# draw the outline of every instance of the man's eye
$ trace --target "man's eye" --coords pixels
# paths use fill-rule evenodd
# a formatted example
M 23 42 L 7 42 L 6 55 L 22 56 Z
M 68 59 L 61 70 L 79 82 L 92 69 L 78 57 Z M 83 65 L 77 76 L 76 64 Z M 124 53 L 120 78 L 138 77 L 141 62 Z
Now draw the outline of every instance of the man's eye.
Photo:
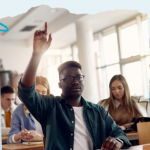
M 69 77 L 65 79 L 67 80 L 68 81 L 72 80 L 73 79 Z
M 78 81 L 79 80 L 83 78 L 80 76 L 77 77 Z

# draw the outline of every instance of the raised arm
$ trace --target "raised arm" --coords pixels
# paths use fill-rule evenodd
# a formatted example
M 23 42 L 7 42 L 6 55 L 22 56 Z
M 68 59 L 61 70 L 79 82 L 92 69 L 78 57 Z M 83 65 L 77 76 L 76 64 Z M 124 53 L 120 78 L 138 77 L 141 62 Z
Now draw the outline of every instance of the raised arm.
M 51 39 L 51 34 L 49 34 L 49 37 L 47 41 L 47 22 L 45 22 L 45 30 L 36 30 L 34 34 L 33 45 L 33 52 L 31 58 L 27 67 L 25 71 L 21 80 L 21 82 L 23 86 L 28 88 L 32 87 L 35 82 L 36 74 L 39 63 L 43 54 L 47 51 L 51 44 L 52 38 Z

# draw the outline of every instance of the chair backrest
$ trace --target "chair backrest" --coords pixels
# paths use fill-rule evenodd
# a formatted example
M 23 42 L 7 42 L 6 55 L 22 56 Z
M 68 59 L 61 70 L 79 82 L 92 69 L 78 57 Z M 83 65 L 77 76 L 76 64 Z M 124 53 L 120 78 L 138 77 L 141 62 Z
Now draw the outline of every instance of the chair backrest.
M 150 145 L 143 145 L 143 150 L 150 150 Z
M 45 138 L 43 136 L 43 150 L 45 150 Z
M 150 122 L 140 122 L 142 123 L 137 123 L 137 128 L 139 140 L 139 143 L 140 145 L 145 144 L 149 144 L 150 142 Z

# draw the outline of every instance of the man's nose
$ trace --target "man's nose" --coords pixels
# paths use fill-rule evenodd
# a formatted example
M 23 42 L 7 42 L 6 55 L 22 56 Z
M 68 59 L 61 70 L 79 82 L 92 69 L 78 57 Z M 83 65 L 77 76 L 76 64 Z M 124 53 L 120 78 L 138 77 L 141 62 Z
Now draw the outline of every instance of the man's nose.
M 72 84 L 79 84 L 78 80 L 75 78 L 74 77 Z

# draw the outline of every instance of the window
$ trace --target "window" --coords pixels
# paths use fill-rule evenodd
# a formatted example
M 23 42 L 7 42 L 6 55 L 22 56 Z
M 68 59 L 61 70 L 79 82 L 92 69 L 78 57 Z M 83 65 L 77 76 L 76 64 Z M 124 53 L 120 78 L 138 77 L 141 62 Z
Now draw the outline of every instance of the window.
M 122 59 L 138 55 L 140 54 L 139 38 L 137 37 L 139 37 L 138 34 L 138 28 L 137 24 L 133 24 L 135 25 L 132 25 L 128 27 L 121 30 L 121 45 L 122 43 L 121 52 L 121 57 Z
M 141 63 L 140 61 L 136 61 L 136 62 L 125 64 L 123 67 L 124 76 L 125 76 L 130 90 L 130 94 L 136 96 L 143 95 L 143 91 L 142 76 L 142 68 Z
M 98 78 L 99 82 L 98 83 L 100 88 L 99 91 L 100 98 L 101 100 L 109 97 L 109 83 L 112 77 L 117 74 L 122 74 L 126 79 L 129 86 L 131 96 L 142 96 L 145 98 L 143 99 L 148 99 L 148 92 L 149 78 L 148 74 L 149 72 L 148 68 L 149 64 L 148 59 L 149 55 L 148 50 L 149 52 L 148 40 L 149 42 L 148 31 L 148 23 L 147 19 L 142 19 L 142 16 L 136 16 L 132 21 L 124 23 L 125 24 L 116 25 L 116 27 L 112 27 L 108 29 L 103 30 L 99 32 L 95 33 L 95 39 L 94 44 L 97 50 L 97 60 L 98 64 L 97 69 L 99 77 Z
M 103 44 L 104 58 L 104 64 L 107 65 L 114 63 L 118 63 L 119 62 L 118 47 L 117 40 L 117 36 L 116 32 L 111 34 L 110 34 L 106 36 L 104 36 L 102 40 L 103 40 Z

